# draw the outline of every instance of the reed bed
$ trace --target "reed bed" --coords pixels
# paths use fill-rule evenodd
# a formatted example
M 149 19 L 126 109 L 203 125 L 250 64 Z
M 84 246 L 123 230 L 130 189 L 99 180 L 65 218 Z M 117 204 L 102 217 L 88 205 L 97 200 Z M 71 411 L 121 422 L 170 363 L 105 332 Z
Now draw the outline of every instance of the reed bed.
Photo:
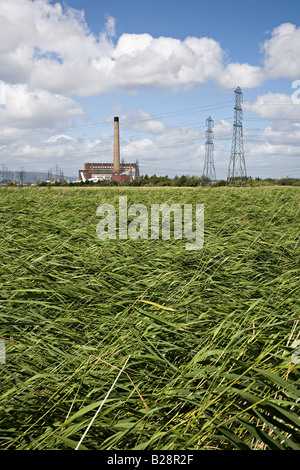
M 115 450 L 250 450 L 299 450 L 299 366 L 295 358 L 299 347 L 299 189 L 290 187 L 224 188 L 55 188 L 0 188 L 0 286 L 0 338 L 6 345 L 6 364 L 0 364 L 1 382 L 0 411 L 0 450 L 60 450 L 64 449 Z M 117 206 L 119 195 L 128 195 L 128 205 L 139 202 L 149 206 L 154 203 L 205 203 L 205 237 L 203 249 L 196 251 L 185 251 L 184 240 L 99 240 L 96 235 L 96 208 L 105 201 Z

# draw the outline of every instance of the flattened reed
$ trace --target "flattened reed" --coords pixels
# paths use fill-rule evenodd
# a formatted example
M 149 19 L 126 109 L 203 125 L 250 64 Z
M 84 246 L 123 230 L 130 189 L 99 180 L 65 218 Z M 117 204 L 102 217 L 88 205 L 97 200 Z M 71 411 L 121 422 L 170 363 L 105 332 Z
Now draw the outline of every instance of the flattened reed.
M 286 187 L 228 188 L 157 188 L 153 189 L 119 188 L 4 188 L 0 189 L 1 310 L 0 339 L 6 343 L 6 364 L 0 364 L 1 378 L 0 414 L 1 418 L 0 449 L 75 449 L 98 409 L 102 408 L 79 448 L 88 449 L 299 449 L 299 366 L 291 360 L 299 342 L 299 189 Z M 127 194 L 129 204 L 139 202 L 149 206 L 154 203 L 205 204 L 205 237 L 203 250 L 185 251 L 184 240 L 99 240 L 96 236 L 96 207 L 105 201 L 117 207 L 119 195 Z M 106 396 L 128 356 L 130 360 L 108 397 Z

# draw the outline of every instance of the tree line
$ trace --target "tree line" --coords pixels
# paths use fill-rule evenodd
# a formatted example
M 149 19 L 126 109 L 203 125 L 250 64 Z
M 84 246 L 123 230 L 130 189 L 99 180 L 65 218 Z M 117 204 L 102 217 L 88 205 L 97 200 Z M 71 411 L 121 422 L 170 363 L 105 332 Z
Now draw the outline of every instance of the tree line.
M 147 174 L 140 176 L 139 180 L 134 180 L 130 182 L 122 183 L 115 181 L 104 181 L 92 182 L 94 181 L 69 182 L 65 181 L 61 182 L 60 181 L 46 182 L 42 181 L 38 183 L 41 186 L 61 186 L 59 185 L 68 186 L 134 186 L 138 187 L 149 186 L 158 186 L 162 187 L 166 186 L 173 187 L 195 187 L 212 186 L 216 187 L 223 186 L 238 186 L 243 185 L 250 186 L 275 185 L 300 186 L 300 178 L 286 178 L 276 179 L 270 178 L 262 179 L 258 177 L 252 178 L 251 176 L 246 178 L 243 180 L 237 179 L 233 181 L 219 180 L 213 183 L 210 179 L 203 175 L 199 177 L 197 176 L 184 175 L 171 178 L 168 176 L 157 176 L 156 174 L 149 176 Z

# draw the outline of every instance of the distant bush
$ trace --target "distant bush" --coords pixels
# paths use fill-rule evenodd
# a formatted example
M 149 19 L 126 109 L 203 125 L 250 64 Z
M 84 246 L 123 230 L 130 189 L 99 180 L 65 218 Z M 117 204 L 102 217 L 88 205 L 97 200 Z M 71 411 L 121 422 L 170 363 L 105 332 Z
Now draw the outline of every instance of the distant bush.
M 300 179 L 296 178 L 283 178 L 279 180 L 278 180 L 277 184 L 281 185 L 296 186 L 300 186 Z
M 149 176 L 147 174 L 141 176 L 138 180 L 134 180 L 130 182 L 123 183 L 119 183 L 116 181 L 101 181 L 95 182 L 91 181 L 69 182 L 65 181 L 61 182 L 46 182 L 44 181 L 37 183 L 41 186 L 99 186 L 109 187 L 114 186 L 132 186 L 137 187 L 150 186 L 152 187 L 157 186 L 162 187 L 166 186 L 173 187 L 199 187 L 208 186 L 212 187 L 233 186 L 239 186 L 243 185 L 248 186 L 271 186 L 275 185 L 288 186 L 300 186 L 300 178 L 283 178 L 278 180 L 271 178 L 262 179 L 258 177 L 255 178 L 249 177 L 243 181 L 236 179 L 235 181 L 229 182 L 225 180 L 220 180 L 216 182 L 213 182 L 205 176 L 176 175 L 173 179 L 167 176 L 157 176 L 156 174 Z M 9 181 L 8 185 L 12 185 Z

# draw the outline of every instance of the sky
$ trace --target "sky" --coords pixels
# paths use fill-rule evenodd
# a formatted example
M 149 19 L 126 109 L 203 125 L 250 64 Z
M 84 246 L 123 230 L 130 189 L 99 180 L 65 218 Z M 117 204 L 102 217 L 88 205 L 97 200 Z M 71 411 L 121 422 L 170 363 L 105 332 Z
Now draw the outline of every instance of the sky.
M 11 171 L 46 172 L 60 168 L 66 176 L 76 178 L 86 162 L 113 162 L 113 119 L 118 115 L 120 122 L 120 154 L 125 162 L 139 162 L 141 174 L 175 176 L 184 174 L 202 176 L 204 163 L 206 121 L 209 116 L 214 120 L 214 160 L 217 179 L 226 179 L 230 156 L 234 121 L 234 90 L 239 86 L 243 93 L 243 137 L 247 175 L 261 178 L 300 177 L 300 2 L 296 0 L 209 1 L 193 0 L 65 0 L 61 1 L 39 0 L 0 0 L 0 175 L 4 168 Z

